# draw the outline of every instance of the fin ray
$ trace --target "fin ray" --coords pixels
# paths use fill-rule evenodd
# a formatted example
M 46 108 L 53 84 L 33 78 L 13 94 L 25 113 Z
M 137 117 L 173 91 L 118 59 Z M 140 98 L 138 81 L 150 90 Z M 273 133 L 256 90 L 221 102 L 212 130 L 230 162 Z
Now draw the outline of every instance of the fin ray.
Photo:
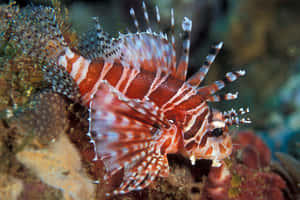
M 95 142 L 97 155 L 104 163 L 107 169 L 109 176 L 113 176 L 118 170 L 124 169 L 123 185 L 113 193 L 121 193 L 128 190 L 137 190 L 139 186 L 143 188 L 155 179 L 151 178 L 146 180 L 145 171 L 151 175 L 159 176 L 160 168 L 164 168 L 163 166 L 156 168 L 150 167 L 149 169 L 144 166 L 145 161 L 148 167 L 152 163 L 156 166 L 163 164 L 165 161 L 158 164 L 151 160 L 160 158 L 161 161 L 166 155 L 160 153 L 160 149 L 157 145 L 157 141 L 161 136 L 163 132 L 163 127 L 167 126 L 169 122 L 164 117 L 158 110 L 152 102 L 148 101 L 143 101 L 136 99 L 128 99 L 120 92 L 107 83 L 108 82 L 104 81 L 99 85 L 98 90 L 91 100 L 91 112 L 90 116 L 91 126 L 91 137 Z M 133 174 L 139 177 L 144 177 L 147 183 L 145 186 L 144 181 L 136 182 L 141 179 L 135 179 Z M 126 181 L 130 176 L 133 181 Z

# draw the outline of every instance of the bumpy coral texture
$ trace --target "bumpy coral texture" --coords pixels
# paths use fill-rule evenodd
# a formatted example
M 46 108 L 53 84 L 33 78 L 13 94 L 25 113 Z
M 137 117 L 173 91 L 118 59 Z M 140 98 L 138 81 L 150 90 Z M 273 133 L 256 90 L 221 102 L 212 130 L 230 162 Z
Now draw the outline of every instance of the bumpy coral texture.
M 286 186 L 284 180 L 278 175 L 269 170 L 270 158 L 271 158 L 270 151 L 258 136 L 251 132 L 242 132 L 238 134 L 235 143 L 237 144 L 230 161 L 219 168 L 211 168 L 206 182 L 204 187 L 204 191 L 201 200 L 210 199 L 216 200 L 223 199 L 221 200 L 232 199 L 241 200 L 258 199 L 271 200 L 275 199 L 279 200 L 284 199 L 282 191 Z

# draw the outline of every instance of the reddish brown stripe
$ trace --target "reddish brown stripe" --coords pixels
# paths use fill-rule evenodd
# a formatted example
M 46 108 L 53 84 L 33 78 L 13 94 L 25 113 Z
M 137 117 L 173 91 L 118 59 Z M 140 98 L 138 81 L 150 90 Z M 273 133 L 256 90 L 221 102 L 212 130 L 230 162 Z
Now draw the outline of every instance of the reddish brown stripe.
M 189 151 L 197 146 L 197 145 L 193 139 L 192 141 L 191 141 L 186 145 L 185 146 L 186 150 Z
M 194 95 L 192 96 L 186 100 L 182 102 L 176 106 L 175 107 L 174 109 L 183 110 L 190 110 L 198 106 L 204 101 L 202 97 L 198 95 Z
M 119 89 L 120 91 L 124 91 L 124 90 L 126 86 L 130 80 L 131 71 L 128 71 L 126 76 L 125 79 L 121 80 L 119 80 L 123 82 L 120 82 Z M 124 68 L 123 69 L 124 71 Z
M 183 82 L 178 80 L 171 76 L 169 76 L 166 81 L 161 84 L 152 94 L 151 92 L 150 99 L 151 99 L 159 106 L 161 106 L 167 102 L 170 98 L 176 94 L 178 89 L 180 88 L 183 83 Z
M 104 78 L 104 80 L 107 80 L 112 86 L 116 86 L 116 85 L 120 79 L 122 73 L 123 67 L 119 62 L 116 62 L 112 67 L 107 73 Z
M 197 117 L 195 122 L 193 126 L 190 129 L 190 130 L 184 133 L 184 139 L 188 139 L 195 136 L 195 135 L 202 125 L 204 119 L 208 112 L 208 109 L 205 109 L 201 115 Z M 205 132 L 205 129 L 204 130 Z
M 211 155 L 212 151 L 213 153 L 213 148 L 211 147 L 209 147 L 205 154 L 206 156 Z
M 137 98 L 142 99 L 146 94 L 150 88 L 151 84 L 155 77 L 155 74 L 144 70 L 142 69 L 141 71 L 135 78 L 131 83 L 127 91 L 126 96 L 130 98 Z
M 172 139 L 170 138 L 168 138 L 161 147 L 160 152 L 161 150 L 161 154 L 165 154 L 166 153 L 166 149 L 168 148 L 172 141 Z
M 202 138 L 200 143 L 199 146 L 201 148 L 205 146 L 207 141 L 208 135 L 209 134 L 205 134 Z
M 222 144 L 219 144 L 219 146 L 220 152 L 224 154 L 226 151 L 226 150 Z
M 104 65 L 104 61 L 102 60 L 98 60 L 96 61 L 92 61 L 94 62 L 90 63 L 87 75 L 85 79 L 79 84 L 79 88 L 82 95 L 83 95 L 90 91 L 93 87 L 99 78 L 100 76 L 100 74 Z

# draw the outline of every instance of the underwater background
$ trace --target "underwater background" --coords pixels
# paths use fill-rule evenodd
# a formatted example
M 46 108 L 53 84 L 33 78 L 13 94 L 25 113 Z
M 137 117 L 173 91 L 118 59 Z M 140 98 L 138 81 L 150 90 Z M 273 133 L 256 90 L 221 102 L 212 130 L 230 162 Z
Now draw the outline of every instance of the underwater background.
M 220 110 L 228 110 L 232 108 L 249 107 L 252 123 L 232 129 L 237 147 L 230 160 L 226 160 L 227 167 L 210 168 L 210 161 L 199 160 L 194 167 L 183 157 L 170 155 L 171 173 L 167 179 L 159 179 L 150 187 L 144 190 L 114 197 L 112 199 L 269 199 L 300 199 L 300 50 L 300 2 L 296 0 L 158 0 L 147 1 L 149 16 L 154 15 L 156 4 L 160 9 L 162 29 L 168 32 L 170 21 L 170 8 L 174 8 L 175 16 L 175 35 L 179 36 L 184 15 L 193 20 L 188 77 L 196 72 L 202 64 L 212 44 L 223 40 L 224 46 L 208 73 L 205 83 L 210 83 L 223 77 L 226 72 L 245 68 L 247 75 L 228 87 L 224 91 L 239 91 L 239 96 L 237 100 L 213 104 Z M 19 54 L 5 37 L 8 1 L 0 1 L 0 156 L 0 199 L 105 199 L 105 186 L 101 185 L 104 172 L 102 164 L 91 164 L 92 148 L 85 134 L 88 127 L 86 120 L 87 110 L 55 93 L 46 92 L 50 87 L 43 79 L 43 73 L 39 66 L 26 58 L 15 56 Z M 50 1 L 16 1 L 21 9 L 28 5 L 53 5 L 66 7 L 68 11 L 61 10 L 62 16 L 69 15 L 66 19 L 60 19 L 63 27 L 71 27 L 71 39 L 93 27 L 94 23 L 91 18 L 97 16 L 104 30 L 114 36 L 128 30 L 135 30 L 128 10 L 133 7 L 139 19 L 143 14 L 140 0 L 74 1 L 70 0 Z M 92 182 L 96 179 L 101 182 L 97 185 Z M 64 26 L 64 20 L 69 22 Z

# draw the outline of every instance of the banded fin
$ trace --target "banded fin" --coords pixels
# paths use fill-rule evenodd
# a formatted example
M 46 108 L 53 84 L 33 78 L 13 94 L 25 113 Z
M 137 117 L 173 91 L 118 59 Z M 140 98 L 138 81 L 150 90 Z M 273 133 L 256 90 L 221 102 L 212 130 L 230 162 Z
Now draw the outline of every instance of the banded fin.
M 233 100 L 238 98 L 238 92 L 234 93 L 229 93 L 217 95 L 213 95 L 208 97 L 207 100 L 207 101 L 214 102 L 219 102 L 225 100 Z
M 182 38 L 183 40 L 182 53 L 177 69 L 176 74 L 176 78 L 185 82 L 187 74 L 189 57 L 190 43 L 190 35 L 192 28 L 192 21 L 186 17 L 184 17 L 184 19 L 182 23 L 183 34 Z
M 215 59 L 223 45 L 223 42 L 221 42 L 211 47 L 209 54 L 206 58 L 206 59 L 202 66 L 199 70 L 198 72 L 197 72 L 186 81 L 191 85 L 195 87 L 198 87 L 204 79 L 210 68 Z
M 119 40 L 120 38 L 120 54 L 122 55 L 120 59 L 122 64 L 125 66 L 130 66 L 138 69 L 142 68 L 148 71 L 166 74 L 170 74 L 170 73 L 175 66 L 171 59 L 173 48 L 166 39 L 162 38 L 159 35 L 142 32 L 143 33 L 132 34 L 120 35 Z
M 94 144 L 97 155 L 104 163 L 108 172 L 108 176 L 112 176 L 122 169 L 124 170 L 124 175 L 123 180 L 119 188 L 113 191 L 113 194 L 122 194 L 134 190 L 138 190 L 142 189 L 151 183 L 158 176 L 167 176 L 169 168 L 165 152 L 161 152 L 160 142 L 164 137 L 164 131 L 169 126 L 169 122 L 165 119 L 163 114 L 155 104 L 149 101 L 142 101 L 138 99 L 129 99 L 113 87 L 107 82 L 103 81 L 100 85 L 97 92 L 92 98 L 90 102 L 90 135 Z
M 213 97 L 209 97 L 225 87 L 227 83 L 233 82 L 239 78 L 240 77 L 245 75 L 246 74 L 245 70 L 237 70 L 239 71 L 225 73 L 226 74 L 223 80 L 221 80 L 215 81 L 215 83 L 205 86 L 201 87 L 197 89 L 197 93 L 206 99 L 213 100 L 214 97 L 216 97 L 216 101 L 218 101 L 218 98 L 222 98 L 220 96 L 218 97 L 217 95 Z M 233 95 L 230 93 L 229 93 L 223 97 L 226 99 L 228 99 L 228 100 L 237 98 L 237 95 Z
M 225 119 L 225 123 L 229 126 L 230 126 L 234 125 L 239 126 L 239 124 L 248 124 L 252 123 L 251 119 L 249 118 L 240 118 L 240 116 L 245 114 L 249 113 L 249 108 L 243 109 L 245 108 L 241 108 L 238 110 L 232 109 L 226 112 L 226 110 L 223 114 L 223 115 Z
M 142 6 L 144 11 L 144 17 L 147 24 L 147 29 L 143 32 L 140 31 L 139 23 L 135 15 L 135 11 L 132 9 L 130 9 L 130 14 L 133 18 L 134 24 L 138 32 L 134 34 L 127 34 L 119 36 L 120 43 L 119 43 L 121 59 L 122 64 L 126 66 L 128 65 L 137 68 L 141 68 L 160 74 L 162 73 L 171 75 L 177 79 L 183 81 L 185 81 L 187 74 L 189 56 L 190 42 L 190 35 L 192 27 L 192 21 L 186 17 L 184 19 L 182 23 L 183 35 L 182 54 L 177 67 L 176 60 L 176 51 L 174 31 L 175 24 L 174 15 L 174 11 L 175 10 L 171 9 L 171 34 L 170 32 L 171 41 L 168 41 L 167 34 L 160 31 L 157 33 L 152 31 L 149 21 L 149 16 L 144 2 L 142 2 Z M 159 27 L 160 17 L 158 7 L 156 7 L 156 20 Z
M 121 63 L 125 66 L 130 66 L 138 69 L 141 68 L 153 72 L 160 74 L 176 74 L 176 69 L 175 44 L 169 42 L 167 38 L 167 34 L 162 32 L 160 29 L 158 33 L 153 31 L 150 25 L 150 18 L 148 13 L 146 4 L 142 1 L 142 6 L 143 8 L 145 21 L 147 25 L 144 31 L 140 30 L 139 23 L 136 17 L 134 9 L 130 8 L 130 15 L 132 16 L 134 24 L 137 30 L 137 33 L 120 34 L 118 38 L 119 42 L 120 51 L 119 51 Z M 158 27 L 160 22 L 160 17 L 158 7 L 156 7 L 156 15 L 155 17 Z

